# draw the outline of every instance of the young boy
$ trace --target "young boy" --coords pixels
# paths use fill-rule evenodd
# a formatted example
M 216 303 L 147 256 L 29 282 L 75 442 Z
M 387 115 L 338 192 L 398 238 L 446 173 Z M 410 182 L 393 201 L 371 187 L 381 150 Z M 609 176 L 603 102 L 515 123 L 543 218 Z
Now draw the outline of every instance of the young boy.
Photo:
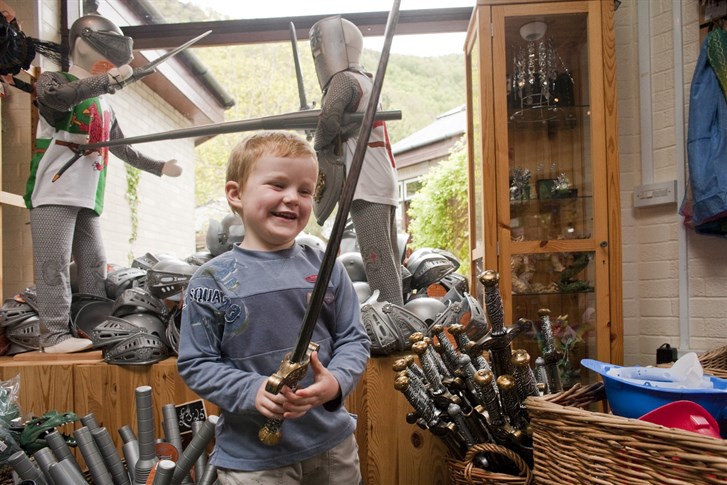
M 321 347 L 311 355 L 309 370 L 295 392 L 286 386 L 276 396 L 264 390 L 267 379 L 278 370 L 286 354 L 293 350 L 323 257 L 322 251 L 294 241 L 309 219 L 317 173 L 316 154 L 307 142 L 298 135 L 281 131 L 266 131 L 246 137 L 234 148 L 228 162 L 225 190 L 229 206 L 241 216 L 245 228 L 244 239 L 229 251 L 204 264 L 191 280 L 187 291 L 181 329 L 178 364 L 180 374 L 195 393 L 220 407 L 220 419 L 216 428 L 216 445 L 209 462 L 218 468 L 218 479 L 223 485 L 248 483 L 273 484 L 359 484 L 361 479 L 355 436 L 356 419 L 341 404 L 353 389 L 368 363 L 370 342 L 362 324 L 356 292 L 343 266 L 336 262 L 312 340 Z M 259 441 L 258 432 L 270 418 L 284 419 L 280 443 L 272 447 Z

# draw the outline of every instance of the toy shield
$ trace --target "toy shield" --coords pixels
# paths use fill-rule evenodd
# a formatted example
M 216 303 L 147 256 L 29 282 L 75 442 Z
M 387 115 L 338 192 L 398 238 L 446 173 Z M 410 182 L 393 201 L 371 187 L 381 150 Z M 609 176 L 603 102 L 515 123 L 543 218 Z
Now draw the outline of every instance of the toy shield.
M 333 151 L 328 149 L 317 152 L 319 171 L 318 178 L 313 197 L 313 210 L 318 224 L 322 226 L 329 217 L 340 198 L 345 180 L 346 176 L 345 164 L 342 156 L 336 155 Z

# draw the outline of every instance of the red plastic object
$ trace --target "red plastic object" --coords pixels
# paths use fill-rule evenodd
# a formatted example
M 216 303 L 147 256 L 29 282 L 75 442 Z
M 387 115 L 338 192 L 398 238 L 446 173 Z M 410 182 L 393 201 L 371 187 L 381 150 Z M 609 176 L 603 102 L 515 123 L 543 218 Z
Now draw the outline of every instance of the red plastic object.
M 692 401 L 684 400 L 679 400 L 663 405 L 643 415 L 638 419 L 668 427 L 686 430 L 720 439 L 719 425 L 711 414 L 702 406 Z

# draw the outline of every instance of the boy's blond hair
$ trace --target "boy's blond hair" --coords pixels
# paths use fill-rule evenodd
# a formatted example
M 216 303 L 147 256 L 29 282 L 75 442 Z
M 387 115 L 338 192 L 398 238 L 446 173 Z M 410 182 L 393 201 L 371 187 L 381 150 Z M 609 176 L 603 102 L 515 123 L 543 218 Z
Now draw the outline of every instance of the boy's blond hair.
M 283 158 L 296 158 L 309 156 L 316 160 L 316 153 L 312 146 L 301 136 L 293 132 L 278 130 L 269 130 L 260 132 L 244 137 L 233 149 L 228 160 L 226 175 L 226 182 L 238 182 L 240 188 L 243 188 L 257 161 L 265 155 L 270 155 Z

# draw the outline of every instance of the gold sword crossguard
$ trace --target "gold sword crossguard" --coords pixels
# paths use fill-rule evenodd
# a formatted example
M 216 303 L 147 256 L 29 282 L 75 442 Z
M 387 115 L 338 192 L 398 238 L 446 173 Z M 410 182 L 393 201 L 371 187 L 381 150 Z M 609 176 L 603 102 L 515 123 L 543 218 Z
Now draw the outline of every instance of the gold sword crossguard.
M 398 18 L 400 0 L 394 0 L 385 30 L 385 38 L 369 99 L 359 133 L 355 150 L 351 159 L 351 164 L 338 205 L 336 217 L 304 318 L 297 339 L 293 352 L 284 357 L 278 371 L 270 377 L 266 385 L 266 391 L 277 394 L 284 384 L 295 390 L 299 381 L 305 376 L 312 352 L 318 349 L 318 345 L 311 342 L 312 337 L 337 257 L 353 197 L 361 170 L 365 153 L 373 126 L 389 55 L 392 40 Z M 275 445 L 280 442 L 282 419 L 268 419 L 259 432 L 259 440 L 266 445 Z
M 286 354 L 277 372 L 271 375 L 266 382 L 266 391 L 277 395 L 285 385 L 295 390 L 298 382 L 304 378 L 310 361 L 311 354 L 319 349 L 319 344 L 310 342 L 303 360 L 299 362 L 292 361 L 292 353 Z M 268 420 L 260 430 L 258 435 L 261 442 L 267 445 L 272 446 L 277 445 L 281 438 L 281 426 L 284 420 L 272 418 Z

